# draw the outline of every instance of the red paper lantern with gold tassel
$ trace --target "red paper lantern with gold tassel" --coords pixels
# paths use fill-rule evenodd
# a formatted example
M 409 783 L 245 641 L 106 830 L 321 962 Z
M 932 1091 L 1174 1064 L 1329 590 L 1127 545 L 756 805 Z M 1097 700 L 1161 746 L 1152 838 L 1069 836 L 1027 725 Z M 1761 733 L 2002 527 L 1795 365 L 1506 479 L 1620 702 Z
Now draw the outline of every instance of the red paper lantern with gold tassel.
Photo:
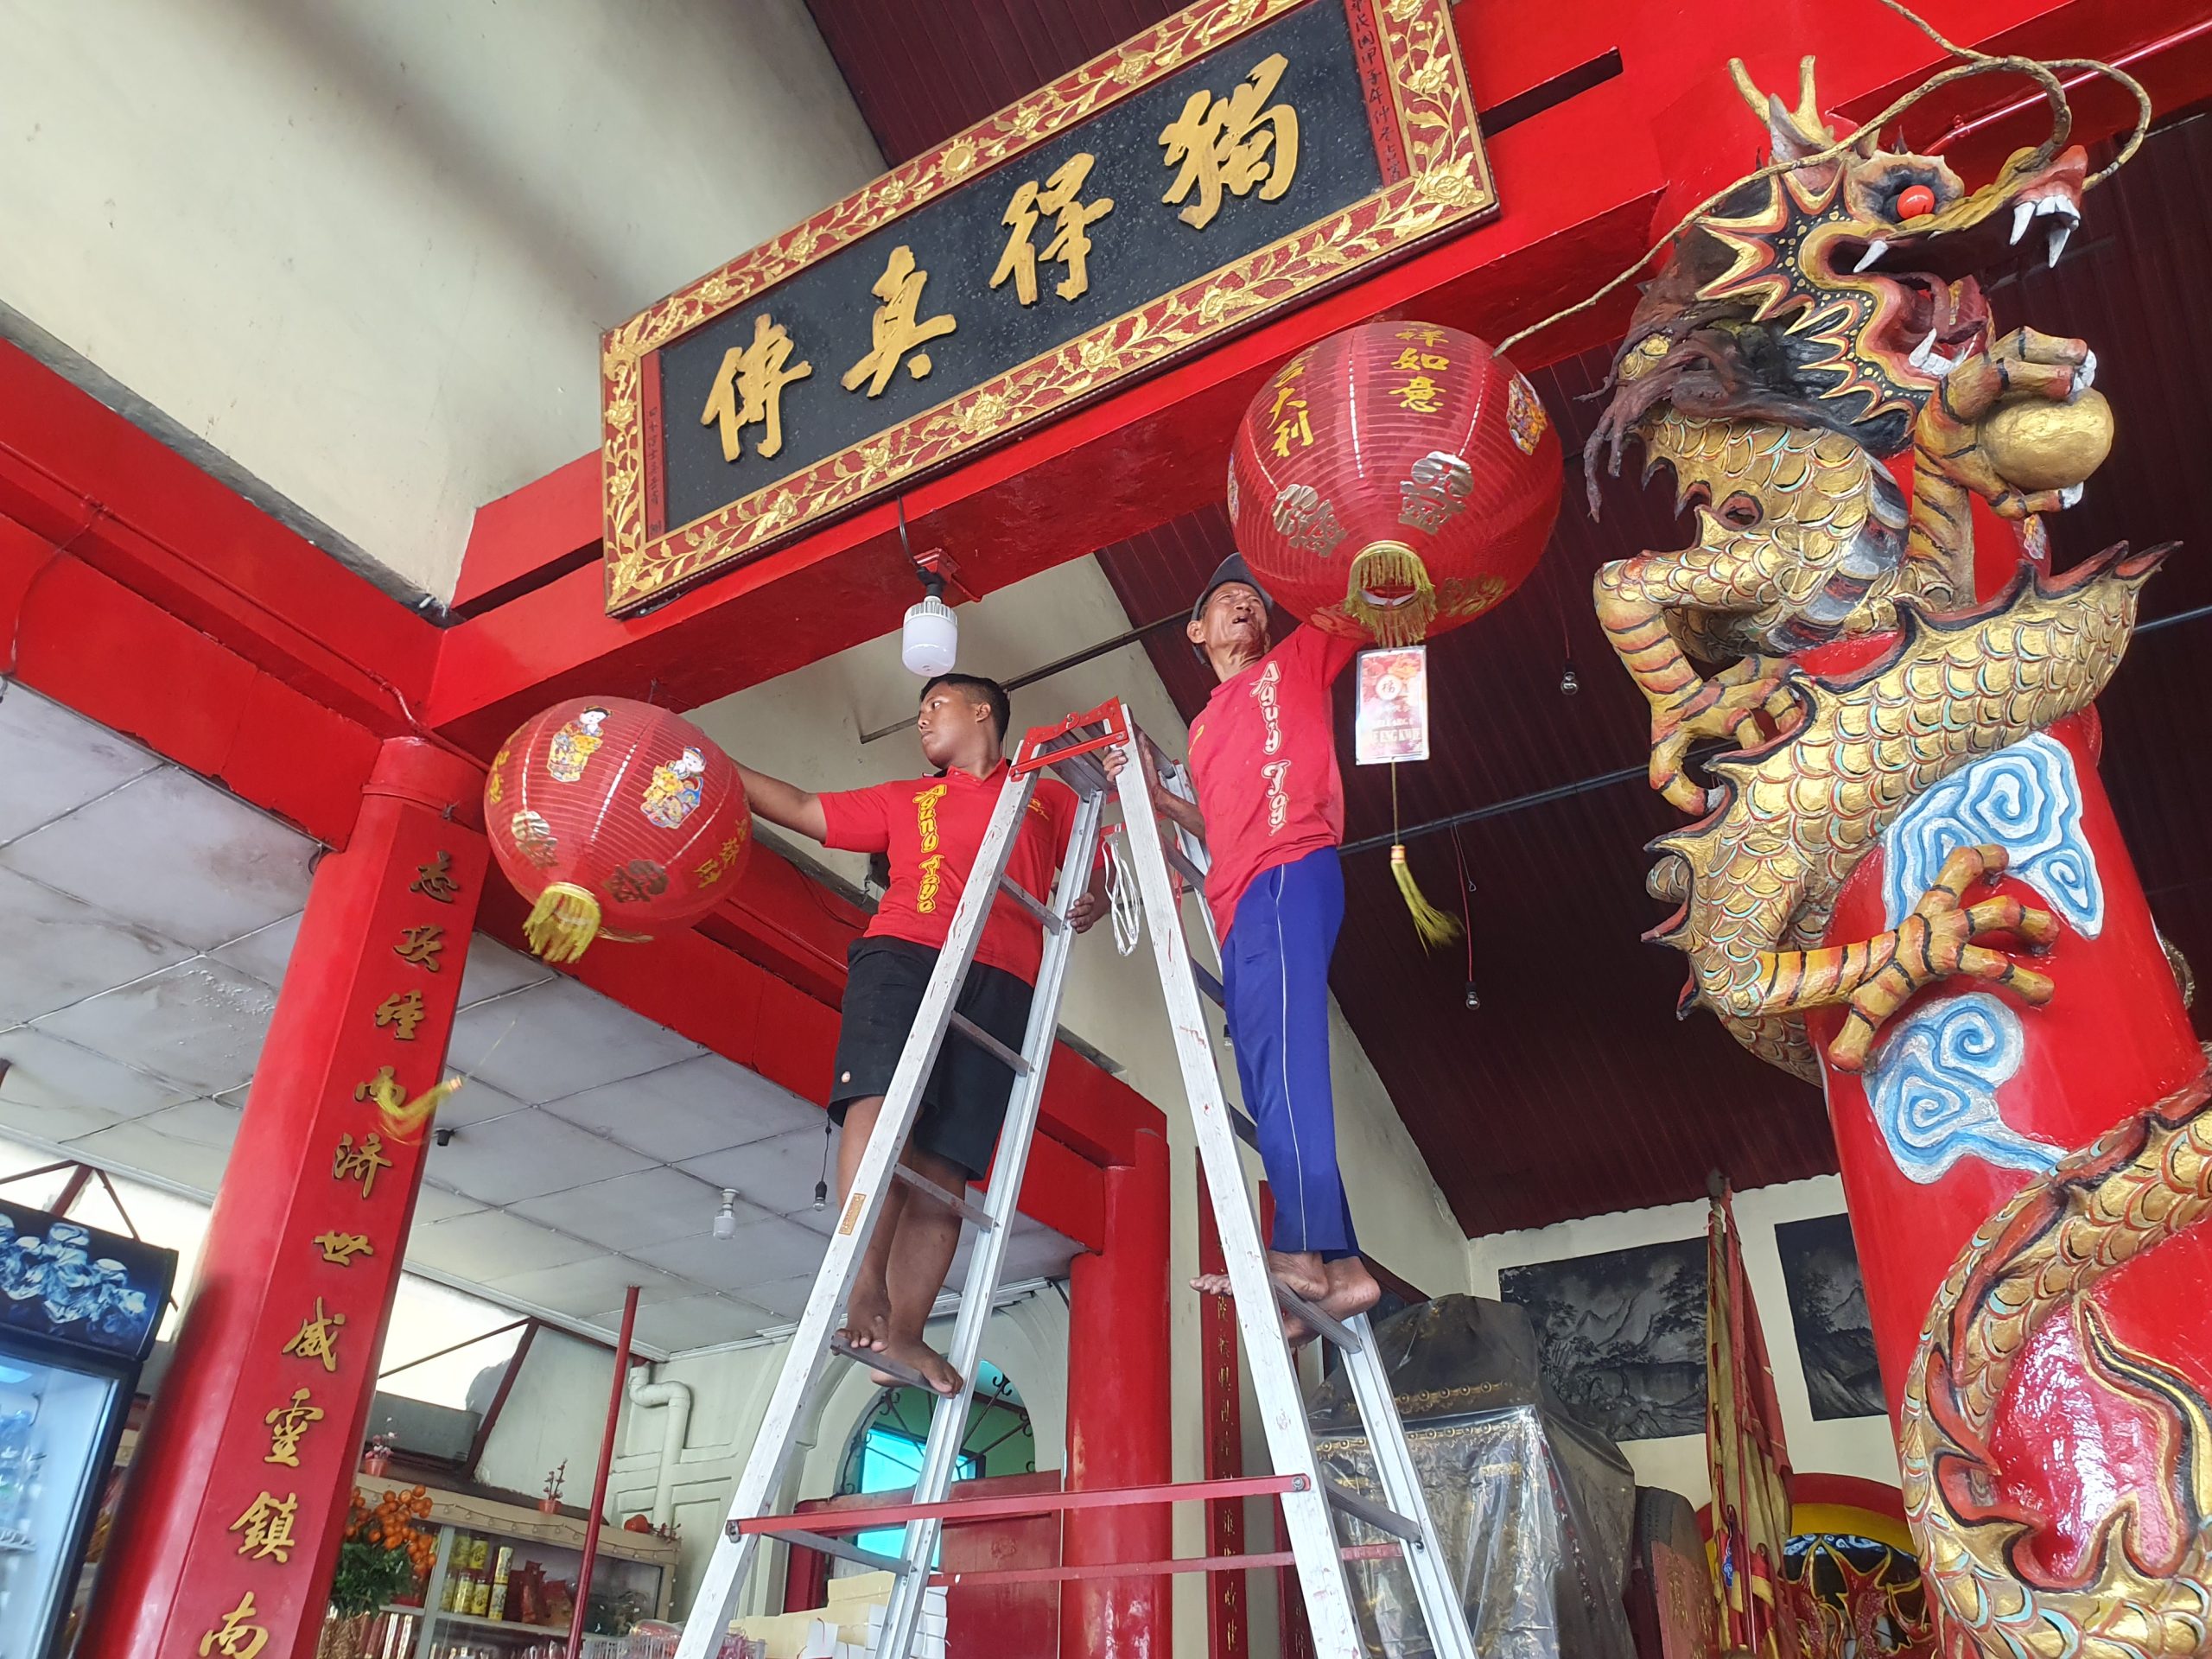
M 486 829 L 493 854 L 508 879 L 533 905 L 524 931 L 533 950 L 548 962 L 574 961 L 595 937 L 639 943 L 696 922 L 727 896 L 750 850 L 751 819 L 740 777 L 728 757 L 689 720 L 650 704 L 613 698 L 585 698 L 557 704 L 520 728 L 494 757 L 484 786 Z
M 1408 646 L 1481 615 L 1514 591 L 1541 556 L 1558 512 L 1563 474 L 1560 440 L 1533 388 L 1482 340 L 1457 330 L 1420 322 L 1370 321 L 1315 342 L 1272 375 L 1246 411 L 1233 442 L 1227 499 L 1240 553 L 1276 602 L 1301 620 L 1340 634 L 1364 635 L 1382 646 Z M 1416 887 L 1402 845 L 1392 847 L 1390 866 L 1425 944 L 1438 945 L 1458 934 L 1458 922 L 1428 903 Z

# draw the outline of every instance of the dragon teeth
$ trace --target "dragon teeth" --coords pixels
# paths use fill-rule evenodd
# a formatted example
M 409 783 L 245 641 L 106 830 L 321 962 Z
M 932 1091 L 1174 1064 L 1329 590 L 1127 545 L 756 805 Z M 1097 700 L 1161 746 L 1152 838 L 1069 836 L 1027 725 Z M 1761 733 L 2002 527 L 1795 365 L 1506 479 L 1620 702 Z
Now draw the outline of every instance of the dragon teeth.
M 2063 508 L 2069 508 L 2078 504 L 2083 497 L 2085 486 L 2077 482 L 2061 491 L 2059 499 Z
M 1853 274 L 1863 272 L 1882 257 L 1888 250 L 1888 244 L 1883 239 L 1876 238 L 1870 241 L 1866 251 L 1853 268 Z
M 2050 227 L 2048 233 L 2047 268 L 2055 266 L 2061 257 L 2074 228 L 2075 220 L 2069 218 Z
M 2011 237 L 2011 244 L 2016 245 L 2019 244 L 2031 219 L 2037 215 L 2037 206 L 2033 201 L 2023 200 L 2016 204 Z
M 1921 344 L 1910 353 L 1908 361 L 1916 370 L 1926 367 L 1930 359 L 1937 335 L 1937 329 L 1931 328 Z

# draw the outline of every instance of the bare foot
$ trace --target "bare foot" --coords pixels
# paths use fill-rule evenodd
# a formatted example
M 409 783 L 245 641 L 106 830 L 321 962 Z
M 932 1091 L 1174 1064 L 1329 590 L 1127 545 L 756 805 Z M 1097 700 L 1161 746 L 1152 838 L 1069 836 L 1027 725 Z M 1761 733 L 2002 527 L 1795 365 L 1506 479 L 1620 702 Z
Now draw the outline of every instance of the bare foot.
M 855 1284 L 848 1301 L 843 1326 L 836 1332 L 840 1339 L 856 1351 L 881 1352 L 888 1341 L 889 1300 L 887 1287 L 880 1281 L 870 1284 L 864 1274 L 861 1281 Z
M 936 1394 L 947 1396 L 958 1392 L 963 1384 L 959 1374 L 943 1356 L 918 1339 L 891 1334 L 880 1347 L 887 1358 L 895 1360 L 919 1373 Z M 883 1386 L 893 1386 L 902 1380 L 881 1372 L 870 1372 L 873 1378 Z
M 1318 1301 L 1327 1294 L 1328 1280 L 1317 1255 L 1271 1252 L 1268 1254 L 1268 1270 L 1274 1281 L 1310 1301 Z M 1225 1272 L 1198 1274 L 1189 1281 L 1191 1287 L 1203 1295 L 1230 1296 L 1233 1293 L 1230 1277 Z M 1313 1333 L 1304 1322 L 1287 1312 L 1282 1316 L 1285 1338 L 1294 1345 L 1311 1340 Z
M 1364 1313 L 1376 1304 L 1381 1296 L 1381 1286 L 1358 1257 L 1354 1255 L 1325 1264 L 1327 1288 L 1318 1302 L 1321 1310 L 1339 1322 Z

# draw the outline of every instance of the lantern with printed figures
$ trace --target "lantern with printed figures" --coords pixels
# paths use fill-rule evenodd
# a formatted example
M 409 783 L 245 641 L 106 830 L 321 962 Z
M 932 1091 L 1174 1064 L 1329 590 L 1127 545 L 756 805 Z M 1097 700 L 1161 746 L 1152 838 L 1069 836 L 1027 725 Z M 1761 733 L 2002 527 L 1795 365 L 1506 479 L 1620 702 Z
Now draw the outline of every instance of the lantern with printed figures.
M 641 942 L 688 925 L 707 914 L 728 893 L 751 849 L 751 819 L 740 776 L 728 757 L 691 722 L 669 711 L 637 702 L 601 697 L 569 701 L 548 709 L 517 731 L 494 757 L 485 784 L 485 818 L 493 851 L 510 881 L 534 904 L 524 930 L 531 948 L 549 963 L 573 960 L 599 935 L 621 942 Z
M 1276 602 L 1295 616 L 1332 632 L 1366 635 L 1383 645 L 1409 645 L 1478 617 L 1515 589 L 1540 556 L 1558 511 L 1563 474 L 1559 437 L 1529 383 L 1475 336 L 1426 323 L 1371 321 L 1311 345 L 1273 374 L 1244 414 L 1232 448 L 1228 499 L 1239 551 Z

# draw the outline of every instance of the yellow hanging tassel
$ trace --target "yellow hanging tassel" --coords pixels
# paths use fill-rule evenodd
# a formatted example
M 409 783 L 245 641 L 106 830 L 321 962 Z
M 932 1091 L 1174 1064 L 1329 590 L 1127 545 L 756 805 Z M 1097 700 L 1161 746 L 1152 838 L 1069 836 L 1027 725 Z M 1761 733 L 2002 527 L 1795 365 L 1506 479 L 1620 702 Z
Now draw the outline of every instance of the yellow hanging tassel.
M 601 909 L 596 898 L 586 889 L 570 883 L 556 882 L 542 892 L 524 924 L 525 937 L 534 952 L 549 963 L 577 960 L 600 931 Z
M 1391 873 L 1408 908 L 1417 933 L 1426 950 L 1433 950 L 1459 938 L 1462 929 L 1458 919 L 1435 907 L 1422 893 L 1409 867 L 1404 845 L 1395 842 L 1390 849 Z M 1394 837 L 1398 830 L 1397 765 L 1392 762 L 1391 773 Z
M 380 1115 L 388 1134 L 403 1143 L 413 1145 L 443 1100 L 461 1086 L 462 1079 L 457 1077 L 444 1079 L 412 1101 L 393 1105 L 379 1098 Z
M 1380 540 L 1367 546 L 1351 563 L 1347 585 L 1346 613 L 1366 627 L 1379 645 L 1395 647 L 1422 642 L 1436 615 L 1438 606 L 1433 585 L 1421 559 L 1406 543 Z

